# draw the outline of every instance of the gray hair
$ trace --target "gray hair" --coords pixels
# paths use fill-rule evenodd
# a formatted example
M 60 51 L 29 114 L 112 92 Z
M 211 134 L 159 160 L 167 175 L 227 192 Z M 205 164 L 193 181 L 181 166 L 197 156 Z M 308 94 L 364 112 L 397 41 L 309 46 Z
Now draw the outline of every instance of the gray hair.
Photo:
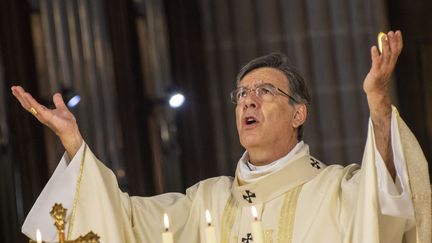
M 286 55 L 279 53 L 270 53 L 270 54 L 256 58 L 251 61 L 241 68 L 241 69 L 237 75 L 237 84 L 239 84 L 241 80 L 245 75 L 254 70 L 260 68 L 267 67 L 274 68 L 281 71 L 287 78 L 288 82 L 289 92 L 292 97 L 300 104 L 310 105 L 311 101 L 311 97 L 308 88 L 304 79 L 297 70 L 289 61 Z M 303 137 L 303 124 L 298 128 L 298 132 L 297 139 L 300 141 Z M 297 102 L 290 99 L 289 100 L 290 104 L 293 105 Z

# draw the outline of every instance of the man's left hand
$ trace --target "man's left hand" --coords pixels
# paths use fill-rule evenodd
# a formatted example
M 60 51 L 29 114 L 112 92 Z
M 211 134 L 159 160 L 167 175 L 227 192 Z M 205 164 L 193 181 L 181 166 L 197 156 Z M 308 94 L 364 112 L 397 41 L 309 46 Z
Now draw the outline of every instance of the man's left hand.
M 374 127 L 375 141 L 378 151 L 383 159 L 390 174 L 394 180 L 396 173 L 395 167 L 393 161 L 393 153 L 391 143 L 391 115 L 392 113 L 391 102 L 388 88 L 390 79 L 395 67 L 398 57 L 401 52 L 403 45 L 401 31 L 392 32 L 391 30 L 388 34 L 382 37 L 382 53 L 380 54 L 377 47 L 373 46 L 371 49 L 371 55 L 372 63 L 371 68 L 364 81 L 363 87 L 366 94 L 370 112 L 371 119 Z
M 388 84 L 396 64 L 398 57 L 401 52 L 403 46 L 402 35 L 400 31 L 395 32 L 391 31 L 388 34 L 382 37 L 382 53 L 380 54 L 378 49 L 375 45 L 371 49 L 371 55 L 372 63 L 371 68 L 368 74 L 365 79 L 363 87 L 368 97 L 377 95 L 380 96 L 384 96 L 388 95 Z

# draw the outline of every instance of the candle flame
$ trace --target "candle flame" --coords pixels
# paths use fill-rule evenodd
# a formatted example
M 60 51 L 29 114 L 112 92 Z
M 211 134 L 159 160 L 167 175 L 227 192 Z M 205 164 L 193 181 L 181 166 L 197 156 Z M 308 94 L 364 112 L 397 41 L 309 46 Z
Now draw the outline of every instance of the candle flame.
M 39 229 L 37 229 L 36 232 L 36 239 L 37 243 L 41 243 L 42 242 L 42 238 L 41 233 Z
M 255 206 L 252 206 L 251 209 L 253 217 L 256 219 L 258 218 L 258 215 L 257 210 Z
M 211 215 L 209 211 L 210 210 L 206 210 L 205 212 L 206 220 L 209 225 L 211 224 Z
M 386 39 L 387 38 L 385 33 L 381 32 L 378 34 L 378 48 L 381 54 L 382 52 L 382 38 L 384 35 Z
M 169 219 L 167 214 L 165 212 L 164 217 L 164 225 L 167 230 L 169 229 Z

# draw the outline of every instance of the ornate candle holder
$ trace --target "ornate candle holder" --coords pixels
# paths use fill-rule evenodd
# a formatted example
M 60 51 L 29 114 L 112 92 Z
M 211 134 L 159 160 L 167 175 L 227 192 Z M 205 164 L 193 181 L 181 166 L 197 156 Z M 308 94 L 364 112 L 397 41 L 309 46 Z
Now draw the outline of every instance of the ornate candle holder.
M 83 236 L 79 236 L 77 239 L 73 240 L 65 240 L 65 226 L 66 222 L 65 221 L 67 208 L 66 210 L 62 205 L 63 204 L 59 204 L 55 203 L 50 213 L 55 222 L 54 225 L 56 226 L 58 233 L 59 239 L 59 243 L 99 243 L 99 241 L 100 237 L 98 235 L 91 231 L 85 235 Z M 35 243 L 37 242 L 33 240 L 29 240 L 29 243 Z

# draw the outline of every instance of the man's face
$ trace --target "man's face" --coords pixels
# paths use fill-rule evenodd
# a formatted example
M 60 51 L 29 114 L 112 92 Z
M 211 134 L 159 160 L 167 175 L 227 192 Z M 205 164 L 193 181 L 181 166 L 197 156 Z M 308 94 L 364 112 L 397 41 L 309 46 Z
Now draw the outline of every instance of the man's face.
M 248 149 L 257 148 L 268 149 L 266 148 L 283 149 L 288 148 L 296 139 L 297 134 L 296 129 L 299 126 L 295 124 L 294 118 L 295 112 L 294 107 L 289 103 L 289 99 L 285 96 L 281 95 L 275 95 L 272 101 L 264 101 L 255 95 L 255 92 L 250 92 L 248 96 L 240 103 L 236 107 L 236 121 L 240 142 L 244 148 Z M 265 83 L 269 83 L 289 94 L 287 77 L 279 70 L 272 68 L 265 67 L 256 69 L 250 72 L 240 81 L 239 86 L 252 89 L 261 84 Z

